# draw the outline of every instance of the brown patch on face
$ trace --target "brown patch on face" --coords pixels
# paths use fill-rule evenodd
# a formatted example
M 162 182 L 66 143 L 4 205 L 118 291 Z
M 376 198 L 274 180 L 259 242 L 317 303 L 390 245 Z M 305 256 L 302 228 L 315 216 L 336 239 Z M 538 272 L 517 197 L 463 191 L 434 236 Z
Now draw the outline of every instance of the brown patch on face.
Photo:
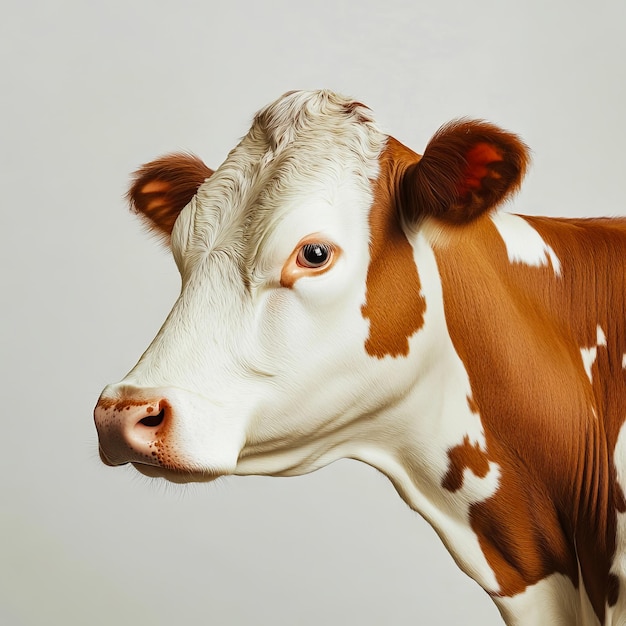
M 179 214 L 192 198 L 201 184 L 214 173 L 196 156 L 183 153 L 164 156 L 143 166 L 133 175 L 133 183 L 127 195 L 132 209 L 147 219 L 151 228 L 155 228 L 162 234 L 169 237 Z
M 382 358 L 386 356 L 407 356 L 409 352 L 409 338 L 423 326 L 426 303 L 421 291 L 421 284 L 413 255 L 413 249 L 400 224 L 397 205 L 399 184 L 403 173 L 409 165 L 419 160 L 419 156 L 403 146 L 393 138 L 389 138 L 388 143 L 380 158 L 380 175 L 374 183 L 374 198 L 369 217 L 370 233 L 370 263 L 368 268 L 366 284 L 366 301 L 361 309 L 363 317 L 370 320 L 369 335 L 365 343 L 366 352 L 371 356 Z
M 442 226 L 446 243 L 435 250 L 442 282 L 447 326 L 454 345 L 469 375 L 472 391 L 484 427 L 488 460 L 498 463 L 501 471 L 499 489 L 490 499 L 470 507 L 470 522 L 486 558 L 495 573 L 503 596 L 513 596 L 553 573 L 566 574 L 577 587 L 579 566 L 588 595 L 600 622 L 604 622 L 605 602 L 616 603 L 619 587 L 609 574 L 616 546 L 616 511 L 624 506 L 624 497 L 616 476 L 613 453 L 624 418 L 626 383 L 622 362 L 626 341 L 623 295 L 626 290 L 626 272 L 623 264 L 614 262 L 626 253 L 626 222 L 622 220 L 562 220 L 525 217 L 557 255 L 561 263 L 561 277 L 557 277 L 551 267 L 534 267 L 510 262 L 504 244 L 490 219 L 482 218 L 462 227 Z M 450 450 L 451 467 L 446 480 L 448 489 L 459 484 L 459 468 L 480 461 L 465 443 Z M 607 346 L 598 346 L 590 383 L 582 363 L 580 347 L 595 345 L 598 324 L 604 331 Z

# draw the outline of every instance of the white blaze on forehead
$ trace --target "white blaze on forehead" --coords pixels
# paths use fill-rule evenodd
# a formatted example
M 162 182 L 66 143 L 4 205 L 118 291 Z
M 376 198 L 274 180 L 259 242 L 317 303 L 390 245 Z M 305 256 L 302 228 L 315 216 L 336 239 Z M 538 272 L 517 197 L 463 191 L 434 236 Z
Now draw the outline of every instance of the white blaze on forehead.
M 506 247 L 510 263 L 520 263 L 536 267 L 547 267 L 550 263 L 557 277 L 561 275 L 561 264 L 554 250 L 545 242 L 537 231 L 525 220 L 520 216 L 499 212 L 491 215 L 491 219 L 498 231 Z

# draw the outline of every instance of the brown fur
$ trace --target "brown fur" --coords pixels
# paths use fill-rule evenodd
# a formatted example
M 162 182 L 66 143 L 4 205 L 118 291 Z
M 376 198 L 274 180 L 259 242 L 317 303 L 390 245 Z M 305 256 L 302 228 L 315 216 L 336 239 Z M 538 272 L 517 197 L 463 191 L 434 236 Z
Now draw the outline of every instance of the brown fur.
M 503 242 L 490 220 L 479 220 L 473 226 L 451 231 L 446 248 L 436 252 L 443 282 L 446 317 L 452 340 L 466 367 L 485 430 L 489 459 L 499 463 L 502 473 L 501 487 L 491 499 L 472 508 L 471 523 L 506 595 L 517 593 L 553 572 L 562 572 L 578 583 L 578 557 L 585 586 L 598 617 L 603 621 L 605 601 L 617 602 L 617 588 L 609 572 L 615 550 L 616 512 L 624 510 L 624 498 L 616 479 L 613 454 L 623 418 L 626 386 L 621 356 L 626 352 L 626 331 L 622 314 L 626 279 L 623 264 L 614 262 L 626 253 L 626 223 L 622 220 L 560 220 L 544 218 L 526 218 L 561 260 L 562 277 L 556 277 L 552 268 L 510 264 Z M 580 347 L 595 346 L 598 323 L 607 336 L 607 347 L 599 346 L 590 384 L 582 363 Z
M 367 353 L 380 359 L 388 355 L 394 356 L 407 355 L 409 350 L 408 338 L 423 326 L 423 317 L 425 310 L 425 302 L 421 292 L 421 285 L 413 257 L 413 250 L 400 224 L 400 217 L 394 203 L 398 182 L 402 177 L 407 161 L 411 162 L 420 157 L 391 137 L 380 159 L 380 174 L 374 185 L 374 199 L 370 214 L 370 263 L 368 269 L 366 287 L 366 301 L 362 308 L 362 316 L 370 320 L 369 336 L 365 345 Z M 402 277 L 394 281 L 395 276 Z
M 145 219 L 149 227 L 168 239 L 179 214 L 192 198 L 201 184 L 214 173 L 198 157 L 185 153 L 176 153 L 161 157 L 143 166 L 134 174 L 132 184 L 127 195 L 131 208 Z

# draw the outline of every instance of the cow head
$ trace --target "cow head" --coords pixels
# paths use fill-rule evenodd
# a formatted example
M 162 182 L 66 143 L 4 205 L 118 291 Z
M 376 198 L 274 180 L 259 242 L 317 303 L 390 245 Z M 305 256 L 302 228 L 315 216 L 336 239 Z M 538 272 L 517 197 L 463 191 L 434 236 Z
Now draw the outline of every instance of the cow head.
M 406 409 L 409 398 L 415 406 L 427 403 L 445 322 L 438 293 L 436 263 L 426 250 L 442 225 L 457 229 L 482 216 L 518 187 L 527 161 L 527 150 L 516 137 L 484 122 L 461 120 L 441 128 L 421 157 L 380 132 L 366 107 L 328 92 L 287 94 L 255 116 L 251 130 L 215 173 L 189 155 L 173 155 L 148 164 L 138 172 L 129 194 L 132 205 L 169 243 L 182 279 L 181 292 L 159 333 L 138 362 L 121 382 L 105 387 L 94 412 L 103 462 L 112 465 L 131 463 L 141 472 L 175 481 L 204 481 L 226 473 L 288 475 L 311 471 L 341 457 L 359 458 L 375 464 L 376 450 L 397 444 L 405 422 L 421 418 Z

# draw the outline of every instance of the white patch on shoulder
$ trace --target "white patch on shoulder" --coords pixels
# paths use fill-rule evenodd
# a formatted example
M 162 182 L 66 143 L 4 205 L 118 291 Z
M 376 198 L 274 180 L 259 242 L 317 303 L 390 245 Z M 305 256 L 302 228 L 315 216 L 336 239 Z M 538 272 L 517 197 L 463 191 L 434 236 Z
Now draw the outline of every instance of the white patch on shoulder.
M 597 356 L 597 345 L 589 348 L 581 348 L 581 354 L 584 367 L 588 377 L 591 382 L 592 380 L 592 368 Z
M 581 354 L 586 373 L 590 381 L 592 381 L 592 368 L 597 356 L 597 348 L 601 346 L 606 346 L 606 337 L 600 325 L 597 325 L 596 345 L 586 348 L 581 348 Z
M 626 369 L 626 354 L 623 355 L 622 364 L 622 368 L 625 369 Z
M 553 574 L 529 587 L 523 592 L 512 597 L 493 597 L 494 601 L 498 607 L 507 625 L 512 626 L 582 626 L 600 626 L 600 622 L 592 607 L 582 581 L 578 590 L 567 576 L 560 574 Z M 604 622 L 609 625 L 617 622 Z
M 491 219 L 498 231 L 506 247 L 510 263 L 521 263 L 536 267 L 552 266 L 555 275 L 561 276 L 561 264 L 554 250 L 543 240 L 538 232 L 521 216 L 498 212 L 491 215 Z

